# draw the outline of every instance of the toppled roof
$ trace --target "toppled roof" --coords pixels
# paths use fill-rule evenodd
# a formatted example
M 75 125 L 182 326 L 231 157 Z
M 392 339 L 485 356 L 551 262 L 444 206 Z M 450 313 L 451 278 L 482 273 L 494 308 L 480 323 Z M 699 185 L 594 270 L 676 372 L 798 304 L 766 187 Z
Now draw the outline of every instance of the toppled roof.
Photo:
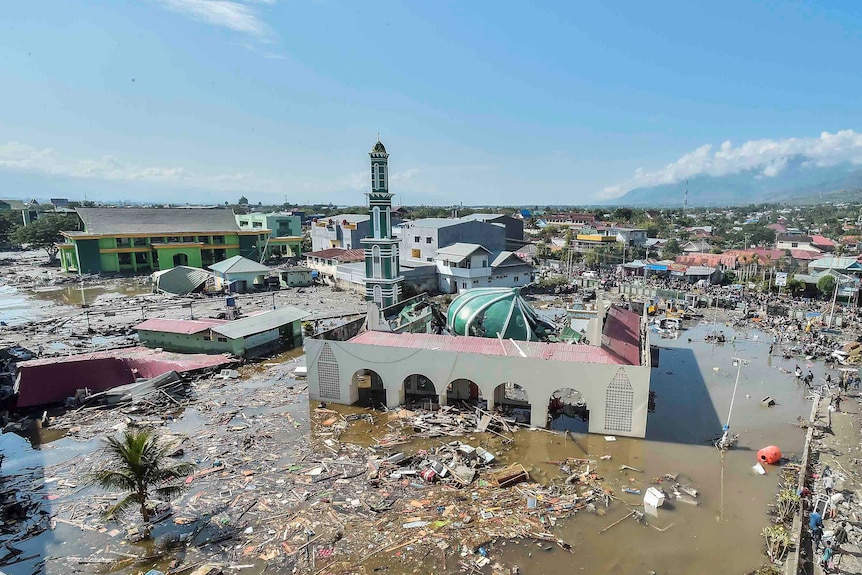
M 420 349 L 431 349 L 440 351 L 499 356 L 507 355 L 520 357 L 519 348 L 527 357 L 557 361 L 581 363 L 626 364 L 625 360 L 613 352 L 602 347 L 559 343 L 546 343 L 531 341 L 517 341 L 517 347 L 507 340 L 468 336 L 453 336 L 413 333 L 394 334 L 386 332 L 366 331 L 353 338 L 348 342 L 369 345 L 375 345 L 385 347 Z
M 193 292 L 202 284 L 206 282 L 209 278 L 213 277 L 212 273 L 202 269 L 185 266 L 176 266 L 166 270 L 157 271 L 153 273 L 157 290 L 178 295 L 184 295 Z
M 138 233 L 145 233 L 150 235 L 188 233 L 228 233 L 240 231 L 234 212 L 230 209 L 214 208 L 102 208 L 84 208 L 80 207 L 76 209 L 84 225 L 85 233 L 76 235 L 112 235 Z
M 223 274 L 248 273 L 268 273 L 270 268 L 253 260 L 237 255 L 209 266 L 209 269 Z
M 288 306 L 274 310 L 267 311 L 229 322 L 213 327 L 212 331 L 231 339 L 235 339 L 248 336 L 278 328 L 307 317 L 308 313 L 297 308 Z
M 351 262 L 365 260 L 365 254 L 364 249 L 358 249 L 330 248 L 313 252 L 309 252 L 304 255 L 307 257 L 314 257 L 324 259 L 332 259 L 341 262 Z

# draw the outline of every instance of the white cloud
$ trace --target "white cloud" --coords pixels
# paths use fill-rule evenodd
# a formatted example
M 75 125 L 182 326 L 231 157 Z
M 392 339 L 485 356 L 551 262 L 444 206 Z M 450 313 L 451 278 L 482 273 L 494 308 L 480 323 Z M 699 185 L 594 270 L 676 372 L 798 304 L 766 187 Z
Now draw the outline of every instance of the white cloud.
M 603 190 L 603 196 L 610 198 L 619 196 L 633 188 L 676 183 L 699 175 L 719 176 L 730 175 L 753 170 L 766 177 L 775 177 L 783 171 L 792 157 L 801 157 L 807 158 L 806 165 L 817 166 L 829 166 L 847 162 L 862 165 L 862 134 L 851 130 L 843 130 L 835 133 L 823 132 L 819 137 L 805 138 L 790 138 L 782 140 L 752 140 L 735 147 L 728 141 L 723 142 L 715 152 L 710 144 L 700 147 L 658 170 L 650 171 L 638 168 L 632 178 Z
M 177 166 L 142 166 L 129 163 L 112 156 L 105 156 L 95 159 L 76 159 L 65 157 L 52 148 L 39 149 L 19 142 L 0 143 L 0 170 L 43 174 L 53 176 L 123 182 L 137 182 L 207 190 L 217 192 L 228 192 L 253 190 L 274 193 L 285 193 L 287 187 L 284 183 L 247 172 L 220 174 L 202 174 Z
M 225 28 L 240 33 L 258 37 L 266 36 L 269 32 L 269 28 L 260 17 L 257 10 L 248 4 L 233 0 L 151 0 L 174 12 L 213 26 Z M 256 3 L 274 5 L 276 0 L 257 0 Z

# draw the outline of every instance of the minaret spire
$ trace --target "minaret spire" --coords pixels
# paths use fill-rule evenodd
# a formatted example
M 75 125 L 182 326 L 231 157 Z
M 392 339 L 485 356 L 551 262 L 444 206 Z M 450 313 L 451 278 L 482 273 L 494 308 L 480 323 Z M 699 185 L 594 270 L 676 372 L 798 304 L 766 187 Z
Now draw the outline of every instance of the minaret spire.
M 375 301 L 381 308 L 396 304 L 400 300 L 403 278 L 400 274 L 398 245 L 400 240 L 392 237 L 391 200 L 393 194 L 389 192 L 388 163 L 389 154 L 380 140 L 378 132 L 378 140 L 369 153 L 371 164 L 371 191 L 367 193 L 371 227 L 369 236 L 361 240 L 365 248 L 365 260 L 366 266 L 365 275 L 366 301 Z

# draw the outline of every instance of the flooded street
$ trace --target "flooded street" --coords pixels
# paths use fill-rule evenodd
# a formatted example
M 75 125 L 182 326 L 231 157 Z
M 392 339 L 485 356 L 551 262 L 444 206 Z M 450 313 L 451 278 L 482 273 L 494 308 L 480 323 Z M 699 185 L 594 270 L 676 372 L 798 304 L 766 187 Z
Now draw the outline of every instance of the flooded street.
M 614 504 L 604 516 L 583 513 L 563 522 L 559 535 L 574 546 L 574 556 L 555 550 L 546 553 L 532 542 L 506 545 L 505 562 L 519 564 L 525 574 L 569 575 L 573 571 L 635 575 L 650 573 L 744 573 L 765 562 L 760 531 L 768 524 L 767 505 L 773 502 L 778 486 L 778 474 L 758 475 L 753 472 L 756 451 L 767 445 L 778 445 L 787 458 L 803 448 L 804 434 L 795 424 L 797 416 L 807 417 L 812 405 L 792 376 L 777 368 L 793 369 L 795 362 L 767 356 L 771 336 L 753 331 L 759 341 L 744 340 L 739 332 L 735 344 L 729 343 L 735 331 L 724 327 L 729 342 L 721 346 L 702 342 L 712 327 L 698 326 L 682 332 L 677 340 L 660 339 L 653 333 L 652 344 L 662 347 L 660 368 L 653 370 L 652 388 L 656 393 L 656 411 L 650 415 L 646 440 L 619 438 L 613 443 L 593 434 L 578 439 L 593 458 L 611 454 L 611 460 L 599 462 L 599 471 L 625 505 Z M 598 533 L 642 503 L 642 496 L 621 492 L 623 486 L 645 491 L 652 480 L 667 474 L 680 474 L 680 483 L 690 483 L 699 490 L 697 506 L 668 502 L 644 525 L 628 519 L 602 534 Z M 542 432 L 522 432 L 507 458 L 554 461 L 569 457 L 586 457 L 578 447 Z M 731 356 L 751 361 L 742 368 L 730 429 L 741 436 L 737 447 L 723 455 L 708 441 L 720 434 L 727 414 L 737 369 L 732 366 Z M 763 407 L 759 400 L 768 395 L 778 403 L 772 408 Z M 821 363 L 811 367 L 817 378 L 825 375 Z M 620 471 L 621 464 L 641 469 L 643 473 Z M 559 477 L 556 466 L 546 465 L 548 475 Z

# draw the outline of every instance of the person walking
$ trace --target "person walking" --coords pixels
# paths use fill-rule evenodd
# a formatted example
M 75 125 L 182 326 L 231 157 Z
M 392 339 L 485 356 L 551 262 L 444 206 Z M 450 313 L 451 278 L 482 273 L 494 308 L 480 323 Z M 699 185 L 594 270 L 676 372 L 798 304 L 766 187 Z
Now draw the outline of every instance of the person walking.
M 823 480 L 824 488 L 827 495 L 831 497 L 833 492 L 834 484 L 834 479 L 832 474 L 828 474 L 830 475 L 825 476 Z

